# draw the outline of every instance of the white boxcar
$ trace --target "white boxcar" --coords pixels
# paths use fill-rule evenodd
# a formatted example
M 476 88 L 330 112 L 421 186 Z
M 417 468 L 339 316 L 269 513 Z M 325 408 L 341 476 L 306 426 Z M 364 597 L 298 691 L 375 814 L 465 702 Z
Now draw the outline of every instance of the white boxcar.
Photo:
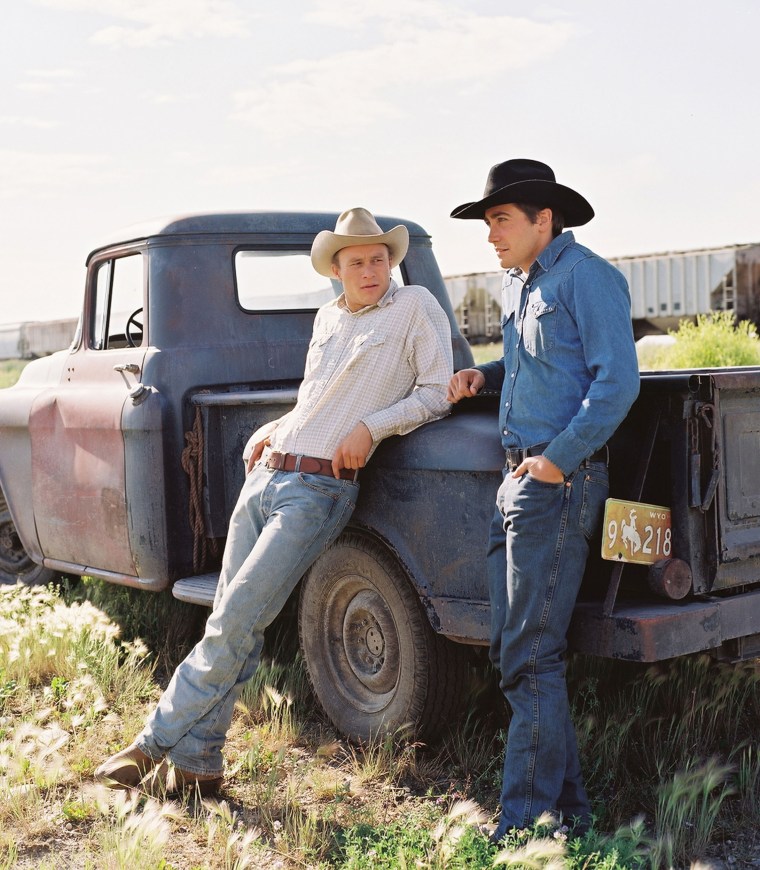
M 739 319 L 749 319 L 760 327 L 760 243 L 715 248 L 611 258 L 611 262 L 625 275 L 631 291 L 632 315 L 636 337 L 676 328 L 681 319 L 716 310 L 733 310 Z M 445 282 L 461 331 L 471 340 L 494 340 L 500 328 L 493 308 L 499 306 L 501 279 L 501 271 L 446 277 Z

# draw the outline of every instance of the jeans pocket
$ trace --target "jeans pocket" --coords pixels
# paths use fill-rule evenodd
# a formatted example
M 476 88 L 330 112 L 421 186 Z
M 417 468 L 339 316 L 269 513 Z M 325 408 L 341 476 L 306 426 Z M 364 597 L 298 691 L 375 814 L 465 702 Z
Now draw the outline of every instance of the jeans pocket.
M 298 479 L 299 483 L 313 493 L 329 498 L 336 503 L 344 499 L 349 504 L 352 511 L 356 504 L 360 489 L 359 481 L 337 479 L 324 475 L 316 475 L 303 472 L 298 472 Z
M 298 478 L 299 482 L 310 490 L 328 497 L 337 502 L 343 493 L 344 489 L 342 485 L 343 481 L 324 475 L 319 475 L 302 472 L 298 472 Z
M 565 488 L 566 480 L 554 482 L 541 480 L 530 473 L 528 470 L 524 475 L 524 479 L 526 484 L 530 483 L 539 488 L 543 488 L 549 491 Z

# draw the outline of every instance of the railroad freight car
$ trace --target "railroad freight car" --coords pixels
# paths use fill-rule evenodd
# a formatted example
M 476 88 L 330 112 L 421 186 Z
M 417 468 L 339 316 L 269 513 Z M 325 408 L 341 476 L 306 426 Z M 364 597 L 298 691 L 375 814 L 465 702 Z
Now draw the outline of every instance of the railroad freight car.
M 663 333 L 676 328 L 681 320 L 716 310 L 732 310 L 740 320 L 749 319 L 760 328 L 760 243 L 613 258 L 608 258 L 627 278 L 631 292 L 633 325 L 636 339 L 648 334 Z M 501 271 L 447 277 L 445 281 L 459 327 L 471 342 L 499 340 L 499 327 Z
M 46 321 L 29 321 L 13 323 L 0 326 L 0 359 L 32 359 L 48 355 L 70 346 L 74 338 L 78 321 L 76 317 Z

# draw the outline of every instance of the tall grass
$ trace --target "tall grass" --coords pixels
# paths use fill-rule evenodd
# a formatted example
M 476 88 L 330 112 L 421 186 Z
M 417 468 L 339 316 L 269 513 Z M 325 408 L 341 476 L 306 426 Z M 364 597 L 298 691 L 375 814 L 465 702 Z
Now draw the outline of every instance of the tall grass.
M 569 670 L 569 681 L 575 698 L 579 737 L 590 793 L 597 796 L 595 810 L 602 825 L 610 828 L 630 818 L 633 812 L 643 811 L 649 819 L 661 845 L 655 851 L 661 860 L 681 860 L 705 850 L 722 823 L 739 829 L 758 826 L 758 775 L 751 763 L 759 757 L 757 728 L 760 675 L 756 662 L 732 665 L 718 662 L 704 654 L 653 665 L 621 669 L 616 663 L 575 657 Z
M 568 671 L 586 776 L 597 820 L 596 829 L 577 839 L 558 820 L 550 817 L 509 836 L 499 848 L 487 842 L 497 808 L 505 719 L 498 692 L 486 691 L 490 675 L 474 673 L 470 713 L 438 748 L 426 747 L 399 733 L 363 746 L 346 744 L 316 712 L 300 658 L 268 658 L 242 694 L 226 747 L 227 770 L 221 800 L 200 801 L 190 796 L 175 804 L 143 793 L 112 793 L 92 784 L 92 770 L 105 755 L 131 741 L 158 694 L 155 674 L 172 607 L 164 617 L 148 614 L 143 639 L 135 612 L 124 616 L 130 631 L 117 626 L 105 611 L 122 612 L 126 600 L 121 591 L 84 584 L 62 597 L 52 589 L 0 589 L 0 865 L 52 867 L 75 864 L 97 867 L 287 867 L 365 870 L 408 868 L 566 867 L 595 868 L 684 867 L 725 838 L 758 828 L 760 805 L 757 668 L 752 664 L 731 667 L 702 656 L 645 667 L 573 657 Z M 62 819 L 68 831 L 64 842 L 59 835 Z
M 735 791 L 728 781 L 733 768 L 718 763 L 714 758 L 702 763 L 689 762 L 668 781 L 663 782 L 658 789 L 656 813 L 656 832 L 658 836 L 653 853 L 655 864 L 671 867 L 693 855 L 701 855 L 709 844 L 724 800 Z

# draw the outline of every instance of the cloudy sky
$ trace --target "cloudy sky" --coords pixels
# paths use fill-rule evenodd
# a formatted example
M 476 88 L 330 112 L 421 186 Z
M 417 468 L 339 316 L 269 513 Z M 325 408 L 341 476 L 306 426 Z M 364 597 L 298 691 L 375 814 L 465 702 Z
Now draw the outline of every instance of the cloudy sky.
M 0 323 L 78 315 L 87 253 L 114 229 L 153 216 L 210 209 L 275 209 L 340 210 L 357 205 L 418 221 L 431 233 L 444 274 L 496 269 L 480 223 L 453 221 L 447 216 L 454 206 L 481 196 L 489 166 L 515 155 L 540 159 L 552 164 L 560 181 L 581 190 L 598 212 L 594 221 L 576 233 L 581 241 L 609 256 L 760 241 L 760 115 L 756 40 L 760 27 L 760 2 L 733 0 L 710 4 L 684 0 L 559 0 L 530 3 L 500 0 L 291 0 L 13 0 L 4 6 L 0 48 Z

